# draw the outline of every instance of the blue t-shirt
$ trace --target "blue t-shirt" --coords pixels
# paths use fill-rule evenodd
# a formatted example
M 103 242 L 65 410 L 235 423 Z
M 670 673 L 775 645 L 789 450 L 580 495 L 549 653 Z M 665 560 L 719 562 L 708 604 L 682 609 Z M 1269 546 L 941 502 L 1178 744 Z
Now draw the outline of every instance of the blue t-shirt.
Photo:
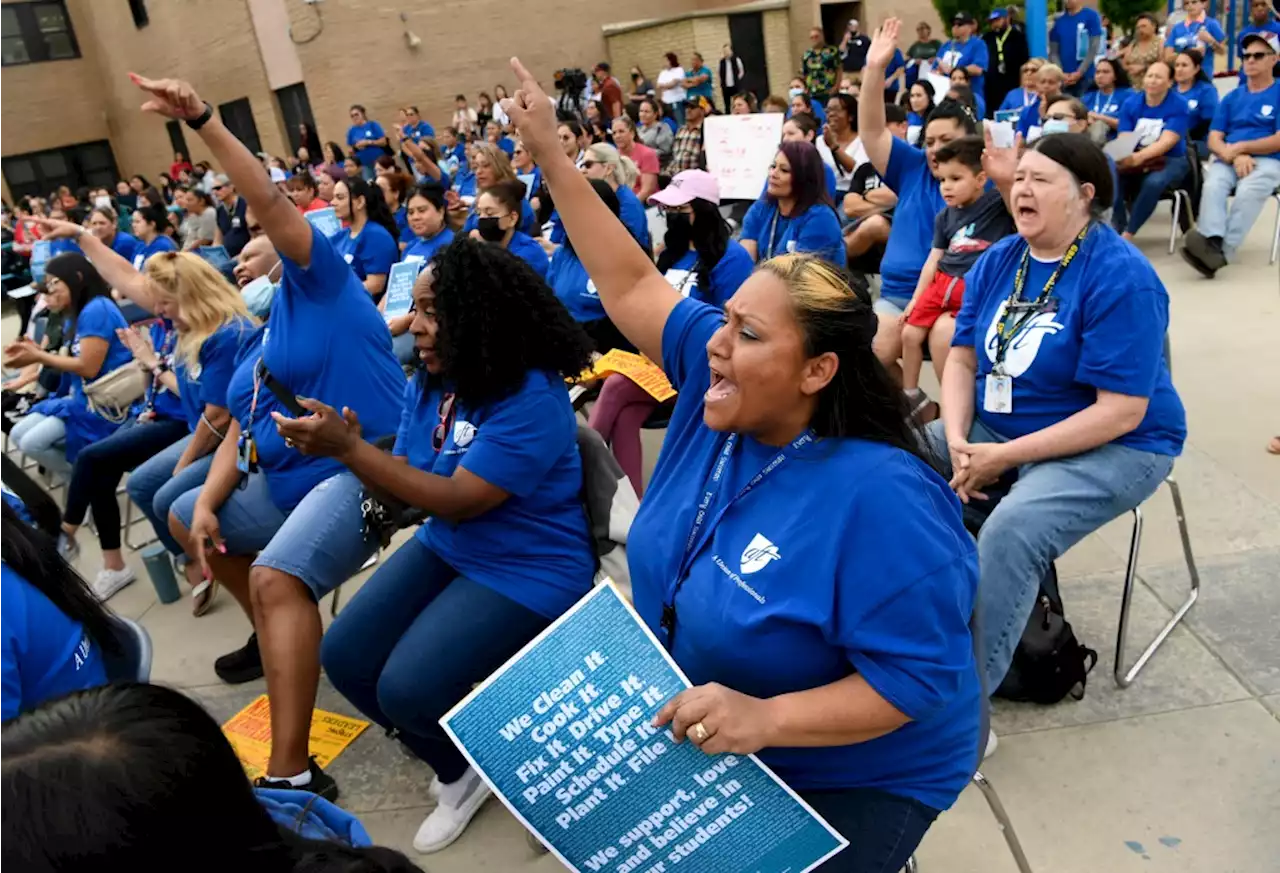
M 1186 101 L 1172 87 L 1158 106 L 1148 106 L 1145 92 L 1136 92 L 1126 101 L 1121 110 L 1118 131 L 1123 132 L 1138 131 L 1140 135 L 1137 148 L 1144 148 L 1156 142 L 1165 130 L 1177 133 L 1178 142 L 1166 153 L 1166 157 L 1180 157 L 1186 154 L 1185 136 L 1189 128 L 1190 118 Z
M 911 721 L 899 729 L 869 742 L 836 747 L 763 749 L 759 757 L 795 790 L 871 787 L 914 798 L 938 810 L 948 808 L 970 779 L 976 760 L 980 707 L 980 686 L 968 626 L 976 598 L 978 571 L 974 544 L 962 525 L 959 502 L 944 479 L 920 460 L 899 449 L 860 439 L 825 439 L 794 451 L 746 496 L 732 500 L 781 451 L 739 434 L 687 574 L 674 594 L 692 521 L 729 437 L 704 425 L 702 399 L 710 381 L 705 345 L 722 322 L 720 310 L 686 299 L 671 312 L 663 331 L 663 367 L 679 392 L 662 454 L 628 539 L 634 601 L 641 618 L 662 640 L 661 607 L 674 599 L 677 616 L 672 656 L 695 685 L 715 682 L 760 699 L 820 687 L 857 673 Z
M 577 444 L 577 421 L 563 380 L 556 373 L 530 372 L 514 395 L 474 407 L 459 401 L 454 410 L 452 427 L 439 454 L 432 450 L 431 435 L 438 424 L 442 388 L 425 390 L 421 373 L 405 387 L 403 410 L 393 454 L 406 457 L 412 465 L 444 477 L 451 477 L 459 466 L 510 494 L 507 500 L 480 516 L 456 523 L 433 516 L 416 533 L 421 541 L 462 575 L 548 618 L 556 618 L 590 589 L 595 569 L 595 558 L 580 497 L 582 467 Z
M 395 212 L 393 217 L 398 230 L 397 243 L 407 244 L 414 240 L 416 236 L 408 225 L 407 218 L 407 206 L 400 206 Z
M 1221 99 L 1212 121 L 1210 130 L 1222 133 L 1227 144 L 1266 138 L 1280 132 L 1280 82 L 1274 82 L 1271 86 L 1259 92 L 1251 92 L 1247 85 L 1238 86 Z M 1280 158 L 1280 151 L 1254 157 Z
M 159 234 L 150 243 L 142 244 L 139 240 L 139 247 L 131 260 L 135 269 L 141 271 L 148 259 L 159 252 L 175 251 L 179 248 L 172 239 L 164 234 Z
M 1177 92 L 1187 103 L 1189 118 L 1189 131 L 1203 125 L 1207 129 L 1216 111 L 1219 101 L 1219 96 L 1216 88 L 1211 82 L 1195 81 L 1189 89 Z M 1206 132 L 1203 137 L 1208 137 Z
M 425 120 L 421 120 L 415 124 L 407 124 L 402 126 L 403 136 L 416 142 L 420 142 L 426 138 L 433 138 L 435 135 L 434 127 Z
M 522 231 L 516 231 L 509 242 L 507 247 L 508 251 L 526 261 L 542 279 L 546 280 L 549 267 L 549 259 L 545 250 L 539 242 Z
M 1213 77 L 1214 53 L 1206 43 L 1195 36 L 1203 27 L 1218 43 L 1227 39 L 1221 25 L 1217 20 L 1206 16 L 1203 22 L 1180 21 L 1168 30 L 1165 45 L 1175 49 L 1196 48 L 1203 54 L 1203 68 L 1209 76 Z
M 346 405 L 358 414 L 365 438 L 372 440 L 395 432 L 399 422 L 405 377 L 392 349 L 390 333 L 376 305 L 330 241 L 313 228 L 310 264 L 305 269 L 282 254 L 283 270 L 281 282 L 273 300 L 269 324 L 262 328 L 260 343 L 245 343 L 228 387 L 226 404 L 244 430 L 250 430 L 256 443 L 259 465 L 265 474 L 272 499 L 281 510 L 290 511 L 316 484 L 346 469 L 334 459 L 306 455 L 285 445 L 269 412 L 292 416 L 266 387 L 261 387 L 251 429 L 248 425 L 254 390 L 254 369 L 259 358 L 286 389 L 298 395 L 317 399 L 340 411 Z
M 1095 36 L 1102 40 L 1103 30 L 1100 14 L 1094 9 L 1086 6 L 1074 13 L 1063 12 L 1054 22 L 1049 34 L 1049 42 L 1057 44 L 1061 69 L 1068 74 L 1076 72 L 1081 66 L 1085 66 L 1084 78 L 1088 79 L 1093 76 L 1095 57 L 1088 52 L 1090 39 Z
M 1040 98 L 1037 99 L 1025 109 L 1020 116 L 1016 128 L 1016 132 L 1022 135 L 1024 143 L 1030 144 L 1042 135 L 1043 120 L 1040 113 Z
M 454 238 L 454 232 L 446 227 L 431 237 L 414 237 L 404 250 L 401 260 L 405 261 L 414 260 L 429 261 L 439 251 L 451 244 Z
M 133 355 L 119 338 L 116 331 L 126 328 L 128 324 L 119 307 L 109 296 L 99 296 L 91 299 L 84 307 L 75 320 L 75 336 L 70 348 L 72 356 L 79 357 L 82 339 L 91 337 L 106 340 L 108 344 L 107 353 L 95 380 L 134 360 Z M 80 401 L 84 401 L 83 380 L 81 376 L 68 373 L 71 394 Z
M 453 174 L 453 188 L 460 197 L 473 197 L 477 196 L 477 189 L 475 175 L 468 167 L 462 166 Z
M 756 201 L 743 219 L 741 239 L 756 242 L 759 262 L 781 254 L 807 252 L 841 266 L 846 265 L 847 258 L 839 220 L 832 208 L 818 202 L 799 215 L 782 216 L 776 203 L 766 197 Z
M 345 228 L 333 234 L 330 240 L 338 254 L 350 267 L 356 277 L 363 282 L 369 275 L 387 275 L 392 265 L 398 261 L 400 253 L 397 242 L 382 225 L 370 221 L 366 223 L 359 233 L 353 236 L 351 230 Z
M 236 362 L 241 346 L 256 335 L 255 325 L 249 318 L 235 317 L 215 330 L 200 346 L 197 366 L 189 368 L 180 360 L 173 366 L 179 382 L 183 415 L 193 433 L 198 427 L 201 416 L 208 405 L 223 408 L 227 407 L 227 388 L 236 368 Z
M 699 275 L 697 270 L 698 252 L 692 247 L 665 272 L 665 279 L 685 297 L 706 303 L 721 309 L 753 271 L 755 266 L 746 250 L 738 242 L 730 240 L 720 260 L 711 268 L 709 276 L 710 287 L 704 288 L 699 283 Z
M 1134 449 L 1170 456 L 1180 455 L 1186 432 L 1185 415 L 1162 351 L 1169 320 L 1167 292 L 1149 261 L 1110 228 L 1099 224 L 1091 229 L 1075 259 L 1062 272 L 1052 292 L 1049 310 L 1035 315 L 1011 340 L 1004 364 L 1013 384 L 1013 411 L 1007 414 L 984 411 L 985 377 L 991 372 L 996 352 L 996 326 L 1011 294 L 1026 242 L 1019 236 L 1011 236 L 991 247 L 968 273 L 962 309 L 957 317 L 953 345 L 978 348 L 975 411 L 978 421 L 1011 440 L 1047 428 L 1096 403 L 1098 390 L 1149 398 L 1149 406 L 1140 427 L 1114 441 Z M 1022 298 L 1035 300 L 1058 264 L 1031 260 Z
M 1280 40 L 1280 21 L 1270 21 L 1261 26 L 1250 24 L 1241 29 L 1235 45 L 1239 46 L 1244 36 L 1255 33 L 1270 33 L 1275 35 L 1278 40 Z M 1242 63 L 1239 72 L 1239 80 L 1240 84 L 1244 84 L 1246 77 Z
M 538 234 L 539 228 L 535 213 L 526 199 L 521 205 L 521 221 L 519 230 L 530 237 Z M 462 231 L 465 236 L 478 227 L 478 217 L 474 203 L 465 221 Z
M 363 124 L 350 126 L 347 136 L 347 144 L 352 148 L 363 167 L 372 167 L 378 158 L 385 154 L 383 146 L 369 146 L 359 149 L 354 148 L 356 142 L 363 140 L 378 140 L 383 138 L 385 134 L 379 123 L 368 119 Z
M 881 295 L 904 307 L 914 294 L 918 278 L 931 249 L 935 217 L 946 205 L 940 192 L 939 184 L 931 172 L 925 152 L 894 138 L 883 181 L 898 197 L 892 228 L 881 263 Z
M 965 41 L 950 40 L 944 43 L 936 56 L 938 63 L 948 63 L 953 70 L 955 67 L 977 65 L 985 72 L 989 67 L 989 50 L 984 40 L 979 37 L 971 37 Z M 984 92 L 985 75 L 970 76 L 971 88 L 975 94 Z
M 627 229 L 647 251 L 652 247 L 647 215 L 644 206 L 631 189 L 625 186 L 620 186 L 615 193 L 619 202 L 619 219 Z M 563 224 L 557 212 L 553 212 L 550 221 L 552 225 L 550 241 L 557 245 L 563 245 L 567 237 Z
M 2 718 L 6 721 L 49 700 L 72 692 L 106 684 L 107 678 L 102 652 L 80 623 L 71 619 L 45 595 L 6 564 L 0 562 L 0 611 L 3 615 L 0 636 L 3 640 L 0 662 L 3 671 L 2 694 Z
M 573 249 L 568 245 L 561 245 L 551 258 L 545 280 L 576 321 L 584 323 L 606 318 L 607 314 L 594 283 Z
M 145 396 L 136 406 L 136 411 L 141 412 L 149 401 L 157 418 L 184 421 L 189 420 L 181 395 L 176 395 L 153 378 Z M 176 368 L 176 350 L 178 334 L 172 323 L 162 319 L 156 319 L 152 324 L 150 330 L 151 344 L 159 360 L 163 360 L 172 368 L 179 383 L 179 390 L 184 391 L 183 378 Z
M 1114 118 L 1118 120 L 1122 108 L 1135 92 L 1126 88 L 1113 89 L 1110 94 L 1105 94 L 1099 90 L 1093 90 L 1086 94 L 1082 101 L 1088 111 Z M 1108 132 L 1108 139 L 1114 139 L 1118 131 L 1112 130 Z
M 113 238 L 111 245 L 112 250 L 126 260 L 132 263 L 139 252 L 143 251 L 143 245 L 137 238 L 126 232 L 118 231 Z
M 709 100 L 713 99 L 712 89 L 713 77 L 711 69 L 706 65 L 686 71 L 687 78 L 692 79 L 699 76 L 706 76 L 706 81 L 686 88 L 686 93 L 690 99 L 699 96 L 705 97 Z
M 1037 100 L 1035 92 L 1029 92 L 1018 86 L 1007 93 L 1001 104 L 997 109 L 999 111 L 1016 111 L 1020 112 L 1025 108 L 1033 104 Z

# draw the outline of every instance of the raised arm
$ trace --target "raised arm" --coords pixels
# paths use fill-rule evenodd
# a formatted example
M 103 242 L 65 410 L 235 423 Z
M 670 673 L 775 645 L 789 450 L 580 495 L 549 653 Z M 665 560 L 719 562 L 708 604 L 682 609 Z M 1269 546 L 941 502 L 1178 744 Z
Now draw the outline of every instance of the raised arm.
M 288 197 L 273 184 L 261 163 L 214 114 L 196 133 L 208 148 L 256 217 L 274 246 L 286 257 L 303 267 L 309 265 L 312 237 L 311 226 Z M 175 79 L 150 80 L 131 72 L 131 80 L 150 96 L 141 108 L 172 119 L 185 120 L 196 119 L 203 114 L 205 105 L 188 82 Z
M 886 126 L 884 95 L 885 81 L 885 72 L 895 53 L 901 24 L 899 18 L 889 18 L 874 33 L 863 72 L 858 109 L 858 132 L 867 155 L 877 172 L 882 176 L 886 174 L 893 143 L 893 136 Z
M 150 281 L 129 262 L 83 227 L 72 222 L 52 219 L 41 219 L 38 223 L 45 239 L 74 239 L 108 285 L 149 312 L 154 312 L 155 300 Z
M 414 169 L 422 175 L 437 181 L 441 181 L 442 170 L 427 154 L 418 143 L 410 138 L 406 137 L 401 140 L 402 150 L 408 153 L 412 159 Z
M 662 333 L 668 316 L 682 298 L 657 271 L 616 216 L 610 212 L 572 161 L 563 153 L 556 135 L 556 118 L 551 102 L 519 60 L 512 58 L 511 66 L 521 84 L 514 96 L 503 101 L 502 106 L 516 126 L 522 142 L 537 161 L 567 233 L 597 289 L 607 313 L 617 328 L 651 360 L 661 361 Z

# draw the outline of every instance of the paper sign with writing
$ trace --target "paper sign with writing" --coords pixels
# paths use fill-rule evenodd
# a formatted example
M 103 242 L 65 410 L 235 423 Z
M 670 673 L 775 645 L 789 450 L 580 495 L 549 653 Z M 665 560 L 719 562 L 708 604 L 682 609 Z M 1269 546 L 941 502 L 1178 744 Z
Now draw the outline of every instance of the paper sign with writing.
M 341 229 L 342 225 L 336 215 L 336 211 L 332 207 L 306 212 L 305 216 L 322 235 L 329 237 Z
M 597 378 L 616 373 L 624 375 L 648 393 L 659 402 L 663 402 L 675 396 L 677 392 L 661 369 L 642 355 L 615 349 L 598 358 L 592 367 L 592 376 Z
M 440 722 L 508 808 L 575 873 L 666 873 L 685 869 L 708 873 L 803 873 L 846 847 L 847 842 L 754 756 L 705 754 L 690 742 L 676 744 L 668 728 L 656 729 L 650 724 L 659 707 L 690 684 L 611 582 L 596 588 L 471 693 Z
M 384 315 L 387 321 L 408 313 L 412 305 L 412 293 L 419 271 L 425 262 L 417 260 L 397 263 L 390 268 L 386 288 Z
M 234 748 L 249 778 L 253 779 L 265 774 L 271 750 L 270 708 L 267 695 L 262 694 L 223 725 L 223 732 Z M 314 755 L 320 767 L 326 767 L 369 726 L 369 722 L 315 709 L 313 713 L 309 738 L 309 754 Z
M 704 123 L 704 144 L 708 171 L 717 178 L 722 199 L 757 200 L 767 181 L 768 171 L 779 146 L 784 116 L 778 113 L 757 113 L 745 115 L 719 115 L 708 117 Z

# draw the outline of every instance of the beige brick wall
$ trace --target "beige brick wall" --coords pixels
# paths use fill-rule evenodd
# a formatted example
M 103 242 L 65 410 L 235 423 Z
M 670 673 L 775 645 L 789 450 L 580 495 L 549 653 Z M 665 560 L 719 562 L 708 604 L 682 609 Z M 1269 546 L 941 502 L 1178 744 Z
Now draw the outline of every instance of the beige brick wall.
M 719 77 L 719 61 L 722 55 L 723 46 L 731 41 L 728 18 L 724 16 L 709 17 L 692 19 L 695 49 L 701 53 L 707 66 L 713 71 L 713 102 L 722 111 L 728 111 L 722 100 Z M 690 66 L 686 61 L 686 70 Z
M 798 57 L 792 54 L 791 27 L 791 18 L 787 10 L 767 11 L 763 16 L 763 24 L 766 60 L 770 94 L 786 96 L 790 78 L 799 66 Z
M 682 65 L 688 65 L 696 45 L 694 20 L 684 20 L 626 32 L 607 37 L 607 50 L 611 65 L 620 79 L 626 83 L 626 74 L 633 65 L 637 65 L 653 82 L 665 67 L 664 54 L 669 51 L 675 52 Z

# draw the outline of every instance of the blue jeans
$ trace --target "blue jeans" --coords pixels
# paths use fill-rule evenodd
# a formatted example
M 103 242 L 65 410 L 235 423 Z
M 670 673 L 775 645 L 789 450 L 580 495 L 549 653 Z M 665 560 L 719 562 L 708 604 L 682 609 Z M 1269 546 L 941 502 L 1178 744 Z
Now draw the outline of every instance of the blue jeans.
M 1152 495 L 1173 467 L 1174 458 L 1110 443 L 1077 455 L 1022 465 L 1016 483 L 983 524 L 978 539 L 980 572 L 979 603 L 981 631 L 980 650 L 988 689 L 996 689 L 1004 678 L 1038 592 L 1039 584 L 1050 564 L 1085 537 L 1113 519 L 1135 508 Z M 941 419 L 928 425 L 924 433 L 944 475 L 953 475 Z M 1004 442 L 1005 438 L 975 420 L 968 439 L 975 443 Z
M 243 488 L 237 487 L 216 512 L 228 555 L 257 555 L 252 565 L 272 568 L 300 580 L 317 601 L 353 575 L 378 547 L 377 537 L 365 535 L 361 506 L 364 487 L 350 471 L 337 474 L 317 484 L 292 511 L 284 512 L 272 501 L 265 474 L 259 472 L 248 475 Z M 189 530 L 199 488 L 183 494 L 172 503 L 171 512 Z
M 682 127 L 685 123 L 685 106 L 684 102 L 673 104 L 663 104 L 664 107 L 675 120 L 677 123 L 677 127 Z
M 322 640 L 321 662 L 331 682 L 363 714 L 387 730 L 396 729 L 403 744 L 432 767 L 443 783 L 458 781 L 470 765 L 437 723 L 454 705 L 548 625 L 550 620 L 459 574 L 415 536 L 389 557 L 335 620 Z
M 184 549 L 170 534 L 167 520 L 171 505 L 182 493 L 201 487 L 212 464 L 214 452 L 192 462 L 175 476 L 174 468 L 193 437 L 189 435 L 141 463 L 131 474 L 126 485 L 130 498 L 150 521 L 160 541 L 170 553 L 176 556 L 184 554 Z
M 69 473 L 72 468 L 66 457 L 65 443 L 66 429 L 64 422 L 59 418 L 38 413 L 29 413 L 13 425 L 9 435 L 21 452 L 34 460 L 48 471 L 60 473 Z
M 1167 158 L 1164 168 L 1145 173 L 1121 173 L 1119 179 L 1124 190 L 1116 197 L 1113 215 L 1113 226 L 1118 232 L 1136 234 L 1150 217 L 1164 192 L 1182 181 L 1191 169 L 1186 155 L 1174 158 Z M 1132 197 L 1131 207 L 1126 201 L 1131 193 Z
M 801 797 L 838 832 L 850 842 L 847 847 L 816 870 L 826 873 L 899 873 L 940 812 L 914 799 L 893 794 L 874 788 L 854 788 L 843 790 L 801 792 Z
M 1239 179 L 1233 167 L 1215 159 L 1210 165 L 1204 177 L 1198 221 L 1198 229 L 1205 237 L 1222 237 L 1224 255 L 1230 260 L 1257 219 L 1265 202 L 1280 186 L 1280 158 L 1255 157 L 1256 168 L 1246 177 Z M 1235 198 L 1228 209 L 1228 201 L 1234 188 Z

